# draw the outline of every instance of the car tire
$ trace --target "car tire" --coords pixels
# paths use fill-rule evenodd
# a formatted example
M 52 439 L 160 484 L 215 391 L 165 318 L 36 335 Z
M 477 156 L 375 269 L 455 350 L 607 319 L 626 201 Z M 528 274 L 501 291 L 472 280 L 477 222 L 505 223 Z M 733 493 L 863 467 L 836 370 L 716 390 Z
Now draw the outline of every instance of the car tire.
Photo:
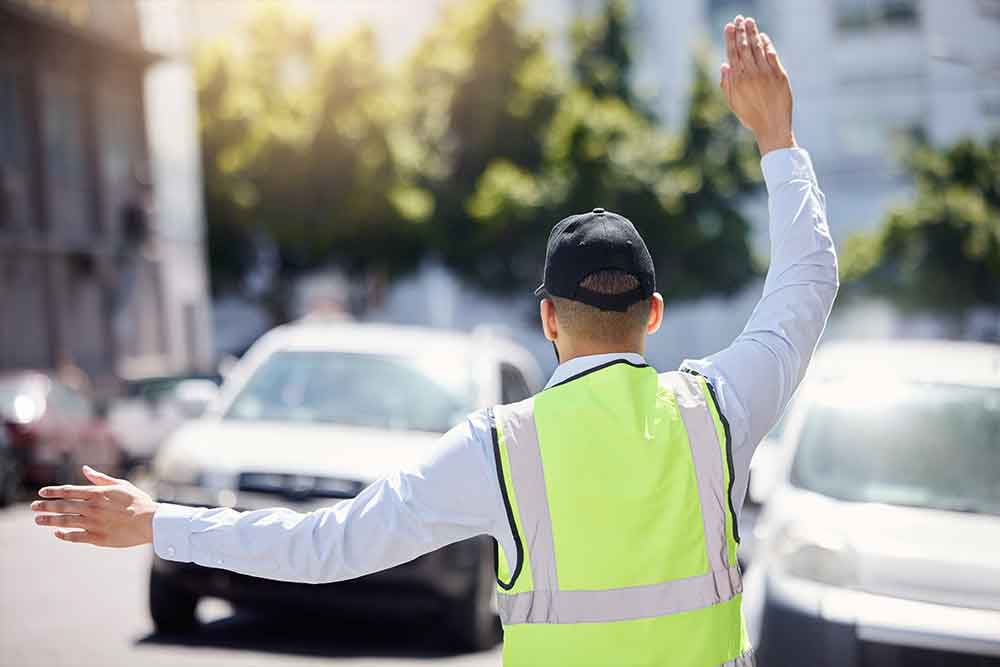
M 485 546 L 481 551 L 476 579 L 468 591 L 449 610 L 445 624 L 451 643 L 456 649 L 464 651 L 483 651 L 494 647 L 500 640 L 499 622 L 494 610 L 493 604 L 495 583 L 492 549 Z
M 198 597 L 180 588 L 163 575 L 152 570 L 150 575 L 149 588 L 149 609 L 156 631 L 162 634 L 177 634 L 189 632 L 197 628 L 198 624 L 196 613 Z

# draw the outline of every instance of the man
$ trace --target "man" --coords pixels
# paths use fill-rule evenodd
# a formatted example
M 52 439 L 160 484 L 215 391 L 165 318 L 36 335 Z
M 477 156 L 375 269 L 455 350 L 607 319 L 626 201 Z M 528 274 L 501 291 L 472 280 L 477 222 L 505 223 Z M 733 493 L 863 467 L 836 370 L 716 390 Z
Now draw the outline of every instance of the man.
M 739 16 L 726 26 L 727 62 L 721 66 L 721 84 L 730 107 L 757 139 L 769 195 L 772 256 L 763 294 L 746 328 L 728 349 L 701 360 L 684 362 L 681 372 L 658 374 L 642 360 L 646 337 L 660 327 L 664 309 L 647 249 L 630 222 L 601 208 L 557 223 L 548 242 L 540 311 L 542 327 L 561 361 L 544 391 L 523 402 L 475 413 L 446 435 L 427 461 L 374 483 L 353 500 L 306 514 L 284 510 L 238 511 L 157 504 L 130 483 L 84 468 L 93 486 L 49 487 L 34 505 L 40 524 L 81 530 L 56 532 L 60 540 L 118 547 L 152 543 L 158 556 L 275 579 L 319 583 L 353 578 L 400 564 L 452 542 L 487 533 L 498 541 L 498 604 L 505 627 L 504 662 L 509 665 L 751 665 L 753 660 L 740 609 L 742 586 L 736 556 L 739 517 L 753 449 L 776 421 L 802 377 L 825 324 L 838 287 L 836 258 L 825 220 L 825 205 L 806 152 L 796 147 L 791 125 L 792 99 L 788 79 L 771 42 L 751 20 Z

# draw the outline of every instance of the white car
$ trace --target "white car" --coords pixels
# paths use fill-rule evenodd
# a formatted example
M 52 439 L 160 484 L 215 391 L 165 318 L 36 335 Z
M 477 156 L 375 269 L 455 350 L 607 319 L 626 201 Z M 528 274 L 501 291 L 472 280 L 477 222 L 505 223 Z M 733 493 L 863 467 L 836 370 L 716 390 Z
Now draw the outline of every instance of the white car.
M 744 604 L 761 663 L 768 666 L 826 664 L 850 667 L 893 665 L 994 665 L 1000 663 L 1000 345 L 924 341 L 829 345 L 821 351 L 790 412 L 777 452 L 778 461 L 773 489 L 757 525 L 758 555 L 747 573 Z
M 475 409 L 524 399 L 539 388 L 541 377 L 534 359 L 520 347 L 494 336 L 379 325 L 303 321 L 274 329 L 259 340 L 225 379 L 220 396 L 201 419 L 188 423 L 170 437 L 154 459 L 157 495 L 160 501 L 201 506 L 228 506 L 243 510 L 280 506 L 306 511 L 354 497 L 368 484 L 406 464 L 420 460 L 444 433 Z M 497 640 L 494 600 L 494 547 L 491 539 L 482 537 L 449 546 L 391 570 L 352 581 L 315 586 L 273 581 L 154 558 L 150 584 L 151 615 L 159 631 L 178 631 L 194 627 L 196 602 L 203 596 L 224 598 L 238 605 L 317 607 L 348 612 L 415 610 L 441 612 L 456 642 L 470 648 L 484 648 Z

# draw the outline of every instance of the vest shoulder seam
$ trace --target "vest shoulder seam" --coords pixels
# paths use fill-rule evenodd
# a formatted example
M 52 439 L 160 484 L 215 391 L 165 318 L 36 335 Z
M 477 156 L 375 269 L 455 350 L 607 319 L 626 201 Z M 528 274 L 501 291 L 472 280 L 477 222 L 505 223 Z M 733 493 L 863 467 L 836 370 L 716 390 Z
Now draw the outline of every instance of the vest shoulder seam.
M 542 393 L 549 390 L 559 387 L 568 383 L 609 367 L 620 364 L 624 364 L 637 369 L 650 368 L 650 364 L 636 364 L 625 359 L 616 359 L 611 361 L 595 366 L 563 380 L 553 385 L 542 390 Z

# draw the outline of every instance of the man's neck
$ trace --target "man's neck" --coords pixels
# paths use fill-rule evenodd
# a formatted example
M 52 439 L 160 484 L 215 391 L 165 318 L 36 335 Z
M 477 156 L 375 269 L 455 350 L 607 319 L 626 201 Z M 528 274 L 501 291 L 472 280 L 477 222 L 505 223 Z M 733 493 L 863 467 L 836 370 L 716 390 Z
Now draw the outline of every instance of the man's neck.
M 585 346 L 574 346 L 567 350 L 559 349 L 559 363 L 565 363 L 573 359 L 583 357 L 604 354 L 626 354 L 631 353 L 640 355 L 644 355 L 644 346 L 640 345 L 625 345 L 611 346 L 587 345 Z

